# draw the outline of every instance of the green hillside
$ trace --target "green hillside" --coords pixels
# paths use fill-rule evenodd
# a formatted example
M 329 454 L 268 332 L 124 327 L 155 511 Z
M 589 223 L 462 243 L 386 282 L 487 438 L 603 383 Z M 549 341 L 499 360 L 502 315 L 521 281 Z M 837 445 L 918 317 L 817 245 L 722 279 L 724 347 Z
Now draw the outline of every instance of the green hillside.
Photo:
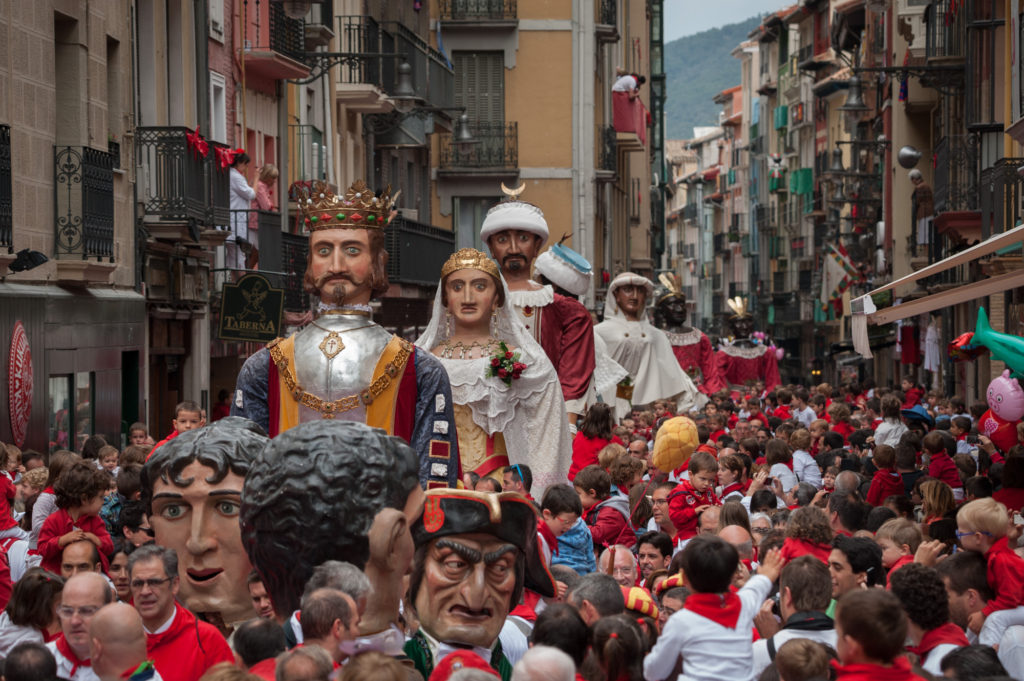
M 664 62 L 667 83 L 666 120 L 666 139 L 687 139 L 693 137 L 693 126 L 717 125 L 720 108 L 711 100 L 714 95 L 741 82 L 740 61 L 730 55 L 731 51 L 747 38 L 748 33 L 760 23 L 760 17 L 752 17 L 742 22 L 731 24 L 674 40 L 665 45 Z

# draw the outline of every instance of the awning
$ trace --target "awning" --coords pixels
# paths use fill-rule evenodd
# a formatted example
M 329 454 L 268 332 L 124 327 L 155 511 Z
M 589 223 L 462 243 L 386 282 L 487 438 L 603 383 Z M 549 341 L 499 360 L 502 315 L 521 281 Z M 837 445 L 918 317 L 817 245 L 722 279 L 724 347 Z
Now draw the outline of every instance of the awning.
M 1020 244 L 1024 236 L 1024 223 L 1006 232 L 994 236 L 974 246 L 878 288 L 852 301 L 854 318 L 867 316 L 867 321 L 873 324 L 885 324 L 983 297 L 1024 285 L 1024 269 L 1009 272 L 945 291 L 876 311 L 871 299 L 873 295 L 932 276 L 947 270 L 973 261 L 1008 247 Z

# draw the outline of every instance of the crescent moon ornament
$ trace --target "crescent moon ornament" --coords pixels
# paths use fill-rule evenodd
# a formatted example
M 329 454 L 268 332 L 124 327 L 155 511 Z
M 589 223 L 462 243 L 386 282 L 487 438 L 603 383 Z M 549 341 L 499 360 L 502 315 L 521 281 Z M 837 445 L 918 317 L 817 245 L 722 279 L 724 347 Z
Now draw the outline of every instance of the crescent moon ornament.
M 519 186 L 514 189 L 507 187 L 503 181 L 501 185 L 502 192 L 508 197 L 513 200 L 517 199 L 525 190 L 525 182 L 521 182 Z

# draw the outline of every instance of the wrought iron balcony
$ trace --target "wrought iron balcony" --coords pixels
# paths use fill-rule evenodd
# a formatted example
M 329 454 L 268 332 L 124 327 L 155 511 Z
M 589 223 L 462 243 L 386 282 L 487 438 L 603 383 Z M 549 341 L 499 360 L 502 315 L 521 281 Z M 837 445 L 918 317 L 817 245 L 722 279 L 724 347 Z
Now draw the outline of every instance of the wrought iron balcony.
M 13 253 L 13 201 L 11 151 L 11 140 L 10 127 L 6 125 L 0 125 L 0 248 L 6 248 L 9 253 Z
M 55 211 L 55 251 L 58 258 L 72 256 L 86 260 L 94 257 L 100 260 L 106 258 L 113 263 L 114 225 L 113 174 L 114 160 L 110 153 L 88 147 L 68 146 L 54 146 Z
M 282 271 L 290 274 L 283 283 L 285 293 L 284 304 L 285 310 L 298 311 L 306 311 L 310 308 L 309 294 L 305 292 L 303 285 L 303 276 L 307 267 L 309 238 L 304 234 L 281 233 Z M 280 229 L 279 222 L 276 229 Z
M 442 109 L 455 107 L 455 91 L 454 72 L 448 65 L 447 59 L 404 24 L 396 22 L 386 22 L 381 33 L 381 41 L 382 53 L 400 53 L 412 68 L 411 76 L 415 96 L 431 107 Z M 395 73 L 393 82 L 397 82 L 397 68 L 403 62 L 393 59 Z
M 972 211 L 978 209 L 978 137 L 973 134 L 942 137 L 935 146 L 934 205 L 936 214 L 953 211 Z
M 304 62 L 306 54 L 304 21 L 300 19 L 291 19 L 285 15 L 283 4 L 278 2 L 256 3 L 247 14 L 247 24 L 245 28 L 245 46 L 244 57 L 247 69 L 256 74 L 272 79 L 301 78 L 309 75 L 310 69 Z
M 183 127 L 138 127 L 135 132 L 137 160 L 140 171 L 137 181 L 138 198 L 142 205 L 145 221 L 153 223 L 177 223 L 189 225 L 195 241 L 202 226 L 226 225 L 228 221 L 229 195 L 229 171 L 214 167 L 215 148 L 223 146 L 215 143 L 210 143 L 210 150 L 205 157 L 189 147 L 186 136 L 191 131 Z
M 276 234 L 281 228 L 281 217 L 279 212 L 254 209 L 232 209 L 227 211 L 226 220 L 222 223 L 218 222 L 218 227 L 226 228 L 238 238 L 244 240 L 241 244 L 241 249 L 246 258 L 247 269 L 256 269 L 257 254 L 249 252 L 264 245 L 273 248 L 272 244 L 276 243 Z M 265 235 L 269 237 L 266 244 L 260 239 L 261 235 Z M 300 277 L 305 268 L 305 264 L 300 272 Z M 281 285 L 276 280 L 274 285 Z M 235 264 L 231 262 L 230 267 Z
M 595 34 L 599 42 L 606 42 L 613 43 L 619 41 L 618 18 L 618 0 L 595 0 L 596 19 Z
M 389 279 L 392 283 L 415 284 L 426 286 L 436 286 L 441 266 L 455 250 L 455 236 L 453 232 L 409 219 L 399 215 L 390 224 L 386 234 L 389 257 L 387 269 Z
M 1024 180 L 1018 172 L 1018 168 L 1024 166 L 1024 158 L 1000 158 L 993 166 L 981 172 L 980 203 L 982 218 L 982 239 L 1006 231 L 1020 224 L 1024 218 L 1024 213 L 1021 206 L 1024 199 Z
M 441 21 L 462 22 L 508 22 L 517 20 L 517 0 L 440 0 L 440 17 Z
M 439 133 L 441 155 L 439 168 L 443 171 L 456 171 L 464 169 L 482 169 L 513 170 L 518 167 L 518 131 L 517 122 L 470 122 L 470 129 L 474 138 L 480 142 L 467 151 L 460 151 L 452 133 Z
M 970 11 L 967 5 L 959 10 L 949 8 L 947 3 L 934 0 L 925 10 L 925 21 L 927 26 L 926 39 L 926 61 L 934 60 L 955 61 L 963 59 L 966 33 L 966 16 Z

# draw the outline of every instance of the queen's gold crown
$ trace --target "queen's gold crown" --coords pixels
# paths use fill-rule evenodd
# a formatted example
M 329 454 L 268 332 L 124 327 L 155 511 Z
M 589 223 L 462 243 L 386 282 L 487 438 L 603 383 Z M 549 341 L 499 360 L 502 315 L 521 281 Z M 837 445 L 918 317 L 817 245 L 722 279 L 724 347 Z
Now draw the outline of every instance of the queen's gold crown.
M 391 196 L 391 186 L 387 187 L 378 198 L 363 180 L 356 180 L 348 189 L 343 196 L 336 195 L 327 184 L 321 181 L 314 182 L 311 187 L 299 194 L 298 203 L 303 216 L 306 229 L 313 231 L 332 229 L 383 229 L 390 221 L 390 214 L 398 194 Z
M 481 251 L 470 248 L 463 248 L 454 253 L 443 265 L 441 271 L 441 278 L 443 279 L 453 272 L 464 269 L 472 269 L 484 272 L 490 275 L 496 280 L 500 282 L 500 273 L 496 263 Z

